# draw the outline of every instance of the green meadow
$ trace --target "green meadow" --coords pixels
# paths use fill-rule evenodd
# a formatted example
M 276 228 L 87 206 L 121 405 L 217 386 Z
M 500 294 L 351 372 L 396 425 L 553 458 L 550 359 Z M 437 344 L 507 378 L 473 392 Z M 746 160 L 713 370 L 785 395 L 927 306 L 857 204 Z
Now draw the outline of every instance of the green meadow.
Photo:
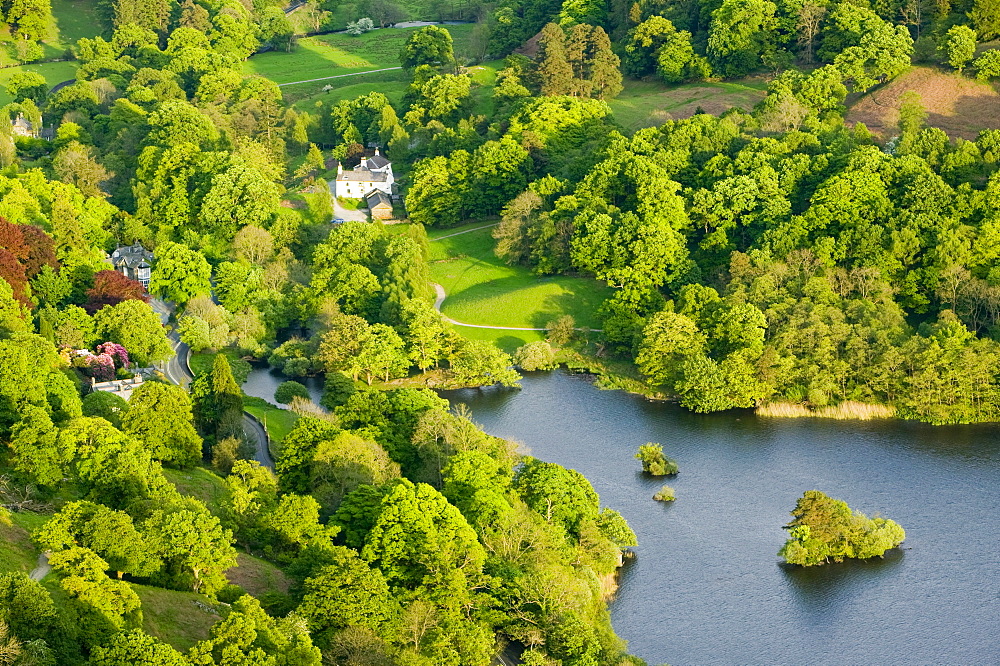
M 442 306 L 442 313 L 458 322 L 488 326 L 526 328 L 543 328 L 551 321 L 565 314 L 573 315 L 578 327 L 598 328 L 599 324 L 596 314 L 599 305 L 612 294 L 610 288 L 592 278 L 565 276 L 537 276 L 524 266 L 509 266 L 494 255 L 493 225 L 480 222 L 450 229 L 429 231 L 431 279 L 443 286 L 447 296 Z M 457 330 L 469 338 L 495 341 L 507 350 L 531 341 L 543 339 L 544 333 L 539 331 L 516 331 L 458 326 Z

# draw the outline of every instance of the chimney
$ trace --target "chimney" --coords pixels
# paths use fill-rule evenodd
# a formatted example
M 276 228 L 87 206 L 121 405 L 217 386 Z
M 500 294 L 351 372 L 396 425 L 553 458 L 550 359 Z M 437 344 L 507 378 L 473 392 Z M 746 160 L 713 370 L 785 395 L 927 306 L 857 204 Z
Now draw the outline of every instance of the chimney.
M 343 171 L 342 164 L 339 160 L 338 162 L 337 173 L 338 175 L 342 174 Z
M 374 151 L 374 155 L 377 156 L 381 155 L 380 154 L 379 149 L 378 147 L 375 147 Z

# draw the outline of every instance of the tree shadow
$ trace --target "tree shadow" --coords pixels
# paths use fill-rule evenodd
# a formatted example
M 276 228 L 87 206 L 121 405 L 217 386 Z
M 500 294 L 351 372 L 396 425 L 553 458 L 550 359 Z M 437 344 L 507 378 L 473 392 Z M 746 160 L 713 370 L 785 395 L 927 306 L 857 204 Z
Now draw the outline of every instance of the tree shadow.
M 834 562 L 819 566 L 804 567 L 779 563 L 794 597 L 806 612 L 818 614 L 825 614 L 837 609 L 845 600 L 856 598 L 858 591 L 895 570 L 903 563 L 905 549 L 897 547 L 886 552 L 883 558 L 873 558 L 865 560 L 848 560 L 838 563 Z

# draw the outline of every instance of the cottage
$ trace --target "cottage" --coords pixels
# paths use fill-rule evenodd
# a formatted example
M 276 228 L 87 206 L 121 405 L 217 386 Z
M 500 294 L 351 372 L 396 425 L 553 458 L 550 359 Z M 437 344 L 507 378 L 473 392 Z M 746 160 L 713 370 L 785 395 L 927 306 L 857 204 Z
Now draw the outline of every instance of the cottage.
M 358 166 L 351 170 L 344 170 L 342 165 L 338 164 L 337 174 L 334 193 L 336 197 L 343 198 L 362 199 L 375 189 L 391 197 L 394 178 L 390 161 L 381 156 L 377 147 L 374 156 L 369 158 L 362 158 Z
M 12 122 L 12 130 L 15 135 L 30 138 L 42 138 L 48 140 L 52 140 L 54 134 L 51 128 L 43 128 L 40 123 L 34 124 L 20 114 Z
M 144 288 L 149 288 L 151 265 L 154 257 L 153 253 L 147 250 L 139 242 L 130 246 L 118 247 L 111 255 L 110 260 L 115 270 L 129 278 L 140 282 Z
M 375 189 L 368 193 L 366 197 L 367 204 L 370 214 L 373 219 L 387 220 L 393 218 L 393 207 L 390 197 L 381 190 Z
M 92 391 L 100 391 L 112 393 L 128 401 L 132 394 L 132 392 L 143 384 L 143 379 L 142 375 L 137 373 L 131 379 L 115 380 L 104 382 L 97 382 L 91 377 L 91 387 Z

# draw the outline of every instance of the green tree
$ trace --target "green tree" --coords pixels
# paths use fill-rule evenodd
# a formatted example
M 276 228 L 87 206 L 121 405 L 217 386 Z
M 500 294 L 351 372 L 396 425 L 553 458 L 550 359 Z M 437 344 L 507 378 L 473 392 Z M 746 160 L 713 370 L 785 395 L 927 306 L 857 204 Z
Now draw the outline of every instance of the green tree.
M 186 304 L 192 297 L 211 293 L 211 267 L 201 253 L 176 243 L 169 242 L 158 246 L 156 253 L 156 259 L 151 275 L 149 287 L 150 292 L 181 305 Z
M 147 382 L 134 391 L 129 402 L 129 408 L 120 421 L 123 432 L 132 435 L 145 444 L 153 458 L 182 467 L 191 466 L 201 459 L 202 451 L 202 441 L 194 427 L 191 401 L 183 387 L 151 382 Z
M 555 359 L 555 353 L 547 341 L 536 341 L 522 346 L 517 349 L 512 358 L 514 365 L 525 371 L 530 372 L 541 370 L 551 370 L 558 366 Z
M 648 443 L 639 447 L 635 457 L 641 461 L 644 472 L 653 476 L 676 475 L 679 470 L 677 463 L 673 460 L 667 457 L 663 452 L 662 445 L 653 443 Z
M 510 367 L 513 359 L 490 342 L 469 340 L 460 342 L 450 360 L 450 366 L 455 382 L 463 386 L 485 386 L 499 384 L 506 386 L 515 386 L 521 377 Z
M 975 56 L 977 38 L 976 31 L 964 25 L 957 25 L 951 27 L 946 34 L 944 39 L 939 46 L 939 50 L 949 64 L 961 74 L 964 68 Z
M 395 620 L 399 610 L 397 603 L 391 596 L 384 577 L 379 569 L 373 568 L 353 550 L 341 547 L 333 547 L 329 553 L 330 563 L 304 582 L 303 588 L 304 594 L 297 612 L 308 621 L 310 630 L 319 637 L 332 630 L 352 626 L 362 626 L 378 632 Z
M 196 511 L 191 509 L 169 510 L 156 509 L 140 528 L 147 535 L 150 550 L 163 560 L 163 566 L 157 575 L 170 585 L 212 595 L 222 589 L 227 583 L 224 572 L 236 565 L 236 552 L 232 545 L 232 533 L 222 528 L 219 519 L 202 509 Z
M 82 414 L 86 416 L 103 418 L 120 430 L 122 418 L 129 408 L 129 403 L 115 393 L 103 391 L 94 391 L 86 396 L 82 402 Z
M 366 383 L 370 386 L 375 378 L 379 378 L 386 382 L 393 378 L 403 377 L 410 365 L 405 351 L 403 340 L 395 330 L 383 324 L 374 324 L 369 328 L 370 334 L 355 360 L 360 370 L 365 376 Z
M 546 521 L 560 526 L 571 536 L 578 537 L 582 526 L 585 522 L 595 520 L 599 513 L 599 498 L 589 482 L 584 476 L 575 470 L 567 469 L 554 463 L 548 463 L 529 457 L 514 477 L 514 486 L 529 507 L 542 516 Z
M 129 299 L 112 306 L 107 306 L 98 311 L 93 318 L 95 337 L 107 341 L 115 342 L 125 347 L 129 353 L 131 360 L 140 367 L 165 360 L 173 354 L 173 350 L 159 317 L 148 304 L 138 300 Z
M 248 595 L 244 595 L 235 601 L 228 616 L 211 627 L 209 638 L 196 644 L 187 655 L 189 663 L 201 666 L 227 666 L 235 664 L 261 663 L 285 664 L 299 666 L 320 666 L 322 662 L 320 650 L 313 645 L 308 629 L 299 617 L 292 615 L 282 618 L 271 617 L 264 610 L 258 600 Z
M 264 176 L 259 169 L 253 166 L 237 164 L 213 176 L 211 187 L 204 197 L 200 211 L 201 220 L 206 230 L 219 239 L 229 243 L 240 229 L 248 225 L 266 227 L 273 217 L 280 203 L 280 188 Z M 158 250 L 157 268 L 162 259 Z
M 37 72 L 27 71 L 17 71 L 10 76 L 6 84 L 7 94 L 12 97 L 14 102 L 21 102 L 27 99 L 31 99 L 37 104 L 42 104 L 49 89 L 49 85 L 43 76 Z
M 761 56 L 776 46 L 774 37 L 776 5 L 768 0 L 726 0 L 712 14 L 707 51 L 714 70 L 728 77 L 741 77 L 761 67 Z
M 995 0 L 974 0 L 972 7 L 968 14 L 975 30 L 981 40 L 988 41 L 993 39 L 1000 35 L 1000 4 Z
M 110 570 L 116 571 L 119 580 L 124 573 L 139 577 L 146 577 L 158 568 L 160 563 L 147 547 L 144 537 L 136 529 L 130 516 L 125 512 L 113 510 L 101 505 L 86 501 L 69 502 L 32 536 L 43 551 L 57 552 L 76 546 L 90 549 L 107 563 Z
M 565 35 L 562 29 L 556 23 L 549 23 L 543 27 L 538 40 L 538 53 L 535 60 L 535 75 L 540 93 L 545 96 L 570 94 L 574 86 L 573 70 L 567 58 L 565 46 Z
M 404 69 L 413 69 L 420 65 L 429 65 L 439 69 L 444 69 L 453 67 L 455 63 L 452 38 L 447 29 L 436 26 L 428 26 L 416 31 L 408 38 L 400 54 L 400 61 Z
M 120 666 L 127 664 L 138 666 L 186 666 L 190 663 L 174 648 L 145 633 L 140 628 L 115 634 L 106 644 L 94 647 L 89 663 L 95 666 Z
M 792 512 L 793 520 L 784 528 L 790 530 L 790 537 L 779 553 L 790 564 L 805 566 L 815 566 L 833 560 L 839 562 L 846 558 L 867 558 L 884 555 L 886 551 L 899 545 L 905 538 L 905 531 L 894 521 L 880 518 L 870 519 L 863 514 L 852 511 L 845 502 L 833 499 L 818 490 L 805 491 Z
M 312 399 L 307 387 L 298 382 L 292 381 L 285 381 L 280 384 L 275 391 L 274 399 L 280 404 L 289 404 L 296 397 L 307 400 Z
M 986 81 L 993 78 L 1000 78 L 1000 50 L 994 49 L 985 50 L 973 63 L 976 70 L 976 78 L 981 81 Z
M 213 436 L 218 440 L 233 436 L 241 436 L 242 429 L 243 394 L 233 375 L 232 369 L 226 356 L 220 353 L 215 356 L 211 372 L 198 375 L 192 384 L 191 389 L 195 419 L 203 436 Z

